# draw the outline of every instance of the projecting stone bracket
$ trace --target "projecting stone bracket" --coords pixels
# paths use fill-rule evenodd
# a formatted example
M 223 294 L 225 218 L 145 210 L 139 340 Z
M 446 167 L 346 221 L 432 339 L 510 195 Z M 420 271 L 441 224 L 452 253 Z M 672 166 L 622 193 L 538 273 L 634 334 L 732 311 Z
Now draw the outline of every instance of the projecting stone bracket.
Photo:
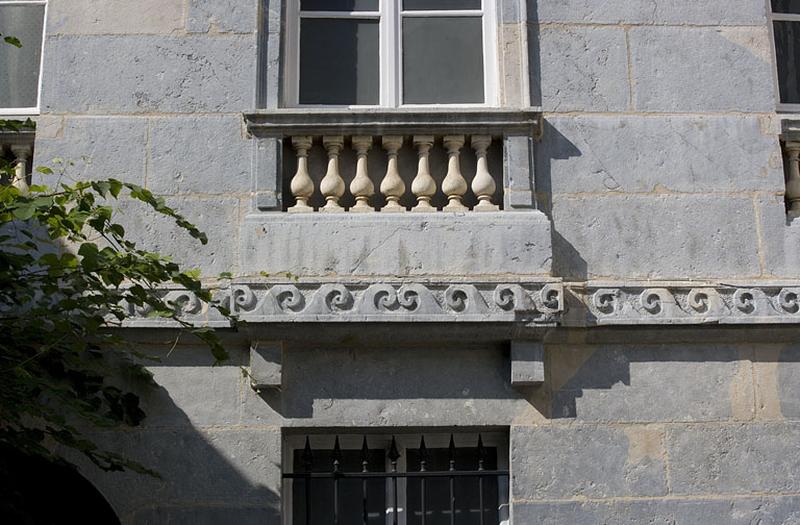
M 251 344 L 249 375 L 251 387 L 256 390 L 268 388 L 279 390 L 282 388 L 282 363 L 283 345 L 279 342 L 272 342 L 256 341 Z
M 545 382 L 544 346 L 542 342 L 536 341 L 511 341 L 511 386 L 517 388 L 525 388 L 538 386 Z

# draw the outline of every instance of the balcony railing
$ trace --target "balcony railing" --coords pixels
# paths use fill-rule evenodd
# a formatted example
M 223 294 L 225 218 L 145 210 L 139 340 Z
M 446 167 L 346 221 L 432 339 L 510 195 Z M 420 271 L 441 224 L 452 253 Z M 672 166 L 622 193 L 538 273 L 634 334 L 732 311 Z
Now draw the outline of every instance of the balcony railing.
M 281 210 L 293 213 L 370 213 L 499 211 L 516 208 L 534 208 L 532 143 L 539 135 L 540 117 L 532 111 L 395 111 L 279 110 L 246 115 L 248 130 L 257 138 L 256 177 L 257 208 L 263 210 Z
M 12 165 L 14 168 L 13 176 L 8 177 L 3 173 L 2 184 L 11 184 L 22 190 L 27 190 L 29 185 L 29 181 L 34 139 L 34 130 L 25 128 L 18 131 L 0 131 L 0 157 L 5 165 Z

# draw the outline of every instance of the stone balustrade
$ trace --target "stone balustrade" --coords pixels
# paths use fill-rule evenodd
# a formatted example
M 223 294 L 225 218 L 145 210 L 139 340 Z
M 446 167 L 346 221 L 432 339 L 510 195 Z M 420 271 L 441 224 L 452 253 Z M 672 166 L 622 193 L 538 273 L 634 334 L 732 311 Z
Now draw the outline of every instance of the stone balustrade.
M 311 175 L 308 161 L 309 151 L 316 140 L 311 136 L 293 136 L 290 140 L 297 159 L 296 170 L 291 178 L 289 190 L 294 203 L 286 210 L 291 213 L 319 212 L 364 212 L 381 211 L 385 213 L 400 212 L 434 212 L 438 210 L 458 212 L 469 211 L 497 211 L 501 208 L 495 201 L 498 184 L 488 165 L 488 150 L 493 140 L 492 135 L 446 135 L 439 137 L 432 135 L 415 135 L 408 137 L 400 135 L 385 135 L 378 137 L 363 135 L 344 136 L 340 135 L 326 136 L 317 139 L 327 154 L 325 175 L 317 184 Z M 399 151 L 407 141 L 416 151 L 416 170 L 410 184 L 405 181 L 399 168 Z M 377 186 L 369 174 L 368 152 L 374 148 L 379 148 L 386 154 L 386 167 Z M 435 144 L 441 144 L 447 154 L 446 171 L 432 174 L 430 163 L 431 151 Z M 356 162 L 353 171 L 347 174 L 340 167 L 340 158 L 344 149 L 349 147 L 355 152 Z M 468 175 L 462 170 L 461 157 L 465 150 L 474 150 L 476 171 Z M 310 202 L 316 190 L 324 199 L 324 205 L 315 208 Z M 446 200 L 439 207 L 433 201 L 439 191 Z M 472 206 L 465 203 L 465 196 L 470 189 L 475 202 Z M 352 198 L 353 205 L 343 206 L 343 198 L 348 191 Z M 408 206 L 400 201 L 410 192 L 414 201 Z M 384 204 L 376 204 L 376 192 Z
M 787 213 L 790 220 L 800 217 L 800 121 L 790 120 L 785 120 L 783 123 L 782 143 L 784 156 L 784 162 L 786 185 L 785 197 L 787 209 Z
M 533 181 L 533 142 L 539 135 L 540 117 L 532 111 L 460 110 L 451 112 L 431 111 L 365 111 L 356 113 L 336 110 L 279 110 L 245 115 L 248 130 L 256 139 L 255 175 L 256 207 L 262 211 L 286 211 L 290 213 L 374 213 L 494 211 L 535 208 Z M 269 171 L 277 164 L 277 173 Z
M 24 191 L 28 189 L 29 185 L 28 181 L 29 177 L 33 152 L 33 143 L 34 135 L 33 131 L 24 130 L 16 132 L 0 132 L 0 157 L 14 166 L 14 176 L 9 180 L 3 179 L 2 184 L 11 184 Z

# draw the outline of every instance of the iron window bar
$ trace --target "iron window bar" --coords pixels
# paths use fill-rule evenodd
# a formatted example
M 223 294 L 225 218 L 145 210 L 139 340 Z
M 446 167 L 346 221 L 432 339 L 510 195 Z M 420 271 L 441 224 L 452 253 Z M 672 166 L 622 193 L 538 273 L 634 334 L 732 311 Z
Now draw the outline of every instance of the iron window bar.
M 456 497 L 455 482 L 456 478 L 475 478 L 478 483 L 479 515 L 480 525 L 485 525 L 484 482 L 485 478 L 509 478 L 509 470 L 485 470 L 486 451 L 480 434 L 476 445 L 478 461 L 476 470 L 456 470 L 456 447 L 451 433 L 448 449 L 448 470 L 428 470 L 428 453 L 424 438 L 421 437 L 418 452 L 420 457 L 418 471 L 398 472 L 398 460 L 400 456 L 394 435 L 387 454 L 390 464 L 389 472 L 369 472 L 369 461 L 370 449 L 364 436 L 361 449 L 361 472 L 343 472 L 340 467 L 342 454 L 338 436 L 336 436 L 331 457 L 331 472 L 312 472 L 314 455 L 307 435 L 302 456 L 303 472 L 283 473 L 282 479 L 298 479 L 305 480 L 304 486 L 305 498 L 305 524 L 310 525 L 312 513 L 312 493 L 310 479 L 331 479 L 333 483 L 333 524 L 339 525 L 339 481 L 346 479 L 360 479 L 362 483 L 362 517 L 363 525 L 368 525 L 368 500 L 367 482 L 371 479 L 392 480 L 392 524 L 398 525 L 399 504 L 398 497 L 398 479 L 420 479 L 421 525 L 425 525 L 427 512 L 426 497 L 426 480 L 446 478 L 449 480 L 449 513 L 451 525 L 458 525 L 456 518 Z

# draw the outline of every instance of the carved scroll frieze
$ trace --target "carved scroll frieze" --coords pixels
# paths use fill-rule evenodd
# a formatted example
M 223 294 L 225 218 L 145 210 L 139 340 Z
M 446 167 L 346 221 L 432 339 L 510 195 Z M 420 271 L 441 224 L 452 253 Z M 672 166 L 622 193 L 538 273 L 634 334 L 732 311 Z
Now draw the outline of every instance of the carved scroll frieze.
M 552 325 L 559 321 L 565 305 L 563 286 L 557 282 L 531 283 L 476 283 L 431 282 L 327 283 L 275 283 L 253 282 L 233 284 L 215 291 L 215 297 L 239 319 L 252 323 L 299 322 L 518 322 Z M 195 316 L 207 314 L 211 321 L 215 312 L 200 301 L 190 292 L 183 290 L 166 292 L 181 312 Z M 145 318 L 147 313 L 132 309 L 131 316 Z
M 757 286 L 722 284 L 710 285 L 671 284 L 662 286 L 630 286 L 611 287 L 603 285 L 574 288 L 569 291 L 586 309 L 585 323 L 601 325 L 692 324 L 718 323 L 723 324 L 800 323 L 800 287 L 777 284 L 768 284 Z

